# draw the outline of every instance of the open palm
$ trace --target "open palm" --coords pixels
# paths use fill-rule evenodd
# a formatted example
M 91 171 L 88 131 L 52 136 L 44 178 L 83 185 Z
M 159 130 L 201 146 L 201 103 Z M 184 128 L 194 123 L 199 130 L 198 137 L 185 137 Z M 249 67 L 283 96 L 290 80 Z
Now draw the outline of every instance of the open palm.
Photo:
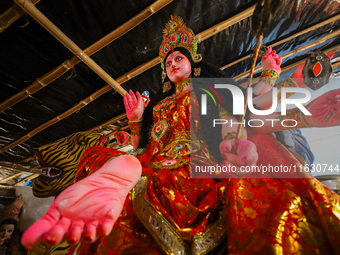
M 137 90 L 136 95 L 130 90 L 124 97 L 124 105 L 126 110 L 127 118 L 131 121 L 136 121 L 142 118 L 143 113 L 144 111 L 145 103 L 142 97 L 138 91 Z M 136 96 L 137 94 L 137 98 Z
M 138 181 L 141 175 L 141 165 L 137 158 L 128 155 L 124 155 L 110 161 L 96 172 L 66 189 L 59 195 L 45 215 L 31 226 L 24 234 L 22 239 L 22 243 L 27 249 L 31 249 L 43 242 L 49 245 L 56 245 L 65 240 L 71 244 L 75 244 L 82 240 L 89 242 L 93 242 L 100 236 L 107 236 L 111 231 L 115 222 L 121 213 L 126 196 Z

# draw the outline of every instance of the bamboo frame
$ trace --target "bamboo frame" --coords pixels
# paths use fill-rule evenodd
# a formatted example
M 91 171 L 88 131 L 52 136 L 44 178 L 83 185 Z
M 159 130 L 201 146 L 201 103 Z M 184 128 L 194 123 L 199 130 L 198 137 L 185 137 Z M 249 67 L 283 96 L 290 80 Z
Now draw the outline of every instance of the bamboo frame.
M 312 31 L 323 26 L 336 21 L 340 19 L 340 14 L 339 14 L 335 16 L 317 24 L 304 30 L 293 35 L 277 42 L 267 46 L 274 47 L 278 45 L 282 44 L 295 38 L 304 34 Z M 248 59 L 252 56 L 250 54 L 230 63 L 220 68 L 223 70 L 240 62 Z
M 283 59 L 287 58 L 299 52 L 305 51 L 306 50 L 310 48 L 318 45 L 336 36 L 340 35 L 340 29 L 336 31 L 310 43 L 295 50 L 290 52 L 283 55 L 282 58 Z M 233 77 L 236 81 L 246 77 L 249 75 L 249 70 L 247 70 L 247 71 L 238 75 L 234 77 Z M 262 70 L 262 66 L 261 65 L 255 68 L 255 72 Z
M 24 173 L 20 172 L 18 173 L 17 173 L 13 175 L 3 179 L 0 181 L 0 185 L 4 182 L 5 182 L 13 178 L 21 175 L 22 174 Z M 14 170 L 16 170 L 15 168 Z
M 174 0 L 158 0 L 149 6 L 141 12 L 111 32 L 107 35 L 96 42 L 84 50 L 85 54 L 90 56 L 92 55 L 132 29 L 155 13 L 162 8 Z M 71 68 L 81 62 L 81 61 L 76 55 L 69 60 L 66 61 L 40 78 L 25 89 L 16 94 L 0 104 L 0 112 L 4 111 L 18 102 L 33 94 L 63 75 Z
M 15 186 L 20 186 L 29 181 L 39 176 L 38 174 L 32 174 L 32 175 L 26 178 L 20 182 L 16 183 Z
M 23 167 L 18 164 L 8 163 L 9 162 L 0 161 L 0 167 L 7 168 L 9 168 L 15 170 L 26 172 L 37 173 L 37 171 L 34 171 L 39 168 L 38 166 L 28 169 Z
M 131 19 L 95 43 L 84 50 L 85 54 L 90 56 L 129 31 L 156 12 L 174 0 L 158 0 Z M 70 69 L 80 62 L 80 60 L 76 55 L 48 73 L 47 73 L 25 89 L 6 100 L 0 104 L 0 112 L 4 111 L 20 101 L 38 91 L 64 74 Z M 251 15 L 250 11 L 255 9 L 255 5 L 225 21 L 220 23 L 198 35 L 200 40 L 204 40 L 219 32 L 221 28 L 227 28 L 228 23 L 230 26 Z M 140 70 L 146 70 L 158 64 L 157 57 L 151 61 L 147 62 L 144 67 L 139 70 L 134 69 L 136 74 L 131 73 L 124 82 L 141 73 Z M 146 66 L 150 65 L 150 67 Z
M 2 14 L 0 16 L 0 33 L 2 32 L 18 19 L 24 14 L 25 14 L 25 11 L 16 4 L 13 4 L 11 7 Z M 32 2 L 34 5 L 38 3 L 41 0 L 32 0 Z
M 109 75 L 94 61 L 83 51 L 70 39 L 59 29 L 45 16 L 28 0 L 13 0 L 22 8 L 39 23 L 57 39 L 92 70 L 96 73 L 119 93 L 124 96 L 127 92 L 120 86 L 121 85 L 117 82 Z
M 113 88 L 109 85 L 107 85 L 102 88 L 90 96 L 82 100 L 73 107 L 63 113 L 40 126 L 29 132 L 29 133 L 10 144 L 1 148 L 0 149 L 0 154 L 10 149 L 27 140 L 41 131 L 63 119 L 69 116 L 73 113 L 79 111 L 83 107 L 91 102 L 101 95 L 107 92 Z M 215 28 L 227 27 L 224 24 L 232 25 L 240 21 L 240 18 L 244 19 L 245 15 L 251 15 L 248 9 L 239 14 L 232 17 L 214 26 L 214 29 L 207 29 L 196 36 L 202 41 L 220 32 L 221 31 Z M 159 63 L 159 57 L 155 57 L 155 58 L 139 66 L 118 78 L 116 82 L 119 84 L 123 83 L 131 79 L 145 71 L 151 68 Z M 24 0 L 13 0 L 16 1 L 26 1 Z M 205 32 L 209 30 L 209 34 Z M 255 8 L 255 6 L 252 7 Z

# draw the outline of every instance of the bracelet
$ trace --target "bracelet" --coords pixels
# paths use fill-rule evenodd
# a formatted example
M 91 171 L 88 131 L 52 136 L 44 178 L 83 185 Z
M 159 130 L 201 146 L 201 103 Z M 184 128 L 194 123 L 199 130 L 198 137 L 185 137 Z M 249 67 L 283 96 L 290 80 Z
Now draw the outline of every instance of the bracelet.
M 128 121 L 132 123 L 142 122 L 143 118 L 140 119 L 136 121 Z
M 262 82 L 270 84 L 273 87 L 276 81 L 279 77 L 279 75 L 277 71 L 270 69 L 263 71 L 260 77 L 259 83 L 260 82 Z
M 229 141 L 230 140 L 235 139 L 238 135 L 239 133 L 235 131 L 228 133 L 226 136 L 225 135 L 223 140 Z M 241 134 L 240 133 L 240 137 L 239 138 L 241 139 L 245 139 L 245 136 Z
M 264 70 L 261 75 L 260 78 L 269 78 L 278 79 L 279 77 L 279 75 L 277 71 L 272 69 L 267 69 L 269 70 Z
M 131 129 L 131 135 L 140 136 L 141 134 L 140 132 L 142 128 L 142 119 L 141 119 L 137 121 L 129 121 L 130 131 Z

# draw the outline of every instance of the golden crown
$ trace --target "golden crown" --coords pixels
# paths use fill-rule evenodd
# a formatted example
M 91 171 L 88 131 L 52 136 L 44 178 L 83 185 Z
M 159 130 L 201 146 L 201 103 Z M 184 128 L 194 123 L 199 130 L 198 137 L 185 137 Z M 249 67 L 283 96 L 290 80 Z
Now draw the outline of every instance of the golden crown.
M 162 68 L 164 71 L 164 60 L 167 54 L 175 48 L 177 47 L 181 47 L 185 48 L 191 53 L 192 59 L 195 63 L 200 62 L 202 58 L 201 54 L 197 54 L 197 42 L 196 37 L 194 33 L 191 29 L 187 28 L 183 22 L 182 18 L 175 16 L 171 16 L 170 22 L 168 22 L 163 30 L 163 40 L 159 50 L 159 54 Z

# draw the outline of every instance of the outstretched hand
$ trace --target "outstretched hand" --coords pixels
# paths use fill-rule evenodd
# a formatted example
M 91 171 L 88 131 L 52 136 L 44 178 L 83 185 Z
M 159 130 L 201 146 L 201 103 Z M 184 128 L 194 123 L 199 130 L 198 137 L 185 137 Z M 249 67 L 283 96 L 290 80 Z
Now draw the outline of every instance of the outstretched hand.
M 76 244 L 81 241 L 90 242 L 94 242 L 99 236 L 107 236 L 111 231 L 115 222 L 121 213 L 126 196 L 138 181 L 141 175 L 141 166 L 139 160 L 133 156 L 126 155 L 115 158 L 107 163 L 95 173 L 72 185 L 65 190 L 58 196 L 44 216 L 32 225 L 24 234 L 22 238 L 22 244 L 29 250 L 43 242 L 52 246 L 57 245 L 64 240 L 71 244 Z
M 316 127 L 320 127 L 335 126 L 340 125 L 340 89 L 336 89 L 328 92 L 324 94 L 317 98 L 309 104 L 308 104 L 306 108 L 312 115 L 305 115 L 304 117 L 309 126 Z
M 280 66 L 282 62 L 282 57 L 277 55 L 275 50 L 272 50 L 272 47 L 269 47 L 266 53 L 266 56 L 262 57 L 262 66 L 263 70 L 266 70 L 271 69 L 277 71 L 279 75 L 281 72 L 281 68 Z
M 136 121 L 142 118 L 143 113 L 145 108 L 149 102 L 149 100 L 145 101 L 138 91 L 137 90 L 136 95 L 130 89 L 129 93 L 126 93 L 123 100 L 126 111 L 127 117 L 130 121 Z

